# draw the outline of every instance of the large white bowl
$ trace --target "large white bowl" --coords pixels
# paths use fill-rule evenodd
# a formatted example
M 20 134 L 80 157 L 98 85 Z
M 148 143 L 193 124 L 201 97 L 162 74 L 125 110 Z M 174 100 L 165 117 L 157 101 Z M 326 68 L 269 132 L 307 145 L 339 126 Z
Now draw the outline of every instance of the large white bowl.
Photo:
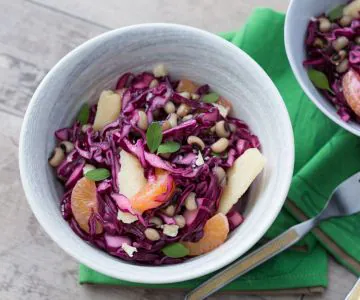
M 312 83 L 308 77 L 307 70 L 302 64 L 306 57 L 304 42 L 308 23 L 311 17 L 317 16 L 330 10 L 340 4 L 346 3 L 348 0 L 291 0 L 286 16 L 285 25 L 285 46 L 288 59 L 297 80 L 306 94 L 312 101 L 323 113 L 340 126 L 352 133 L 360 136 L 360 124 L 353 121 L 345 122 L 341 120 L 333 104 L 322 95 L 319 91 Z
M 30 103 L 24 119 L 20 140 L 20 168 L 23 185 L 29 204 L 39 222 L 55 242 L 74 258 L 97 271 L 113 277 L 135 282 L 150 283 L 167 283 L 187 280 L 210 273 L 230 263 L 250 249 L 263 235 L 273 222 L 282 207 L 288 191 L 293 170 L 294 154 L 292 129 L 288 114 L 281 96 L 268 76 L 248 55 L 230 43 L 217 36 L 201 30 L 185 26 L 170 24 L 146 24 L 122 28 L 105 33 L 83 44 L 64 57 L 47 75 L 37 89 Z M 61 194 L 61 186 L 47 162 L 48 155 L 54 147 L 54 130 L 71 124 L 83 102 L 91 100 L 95 102 L 101 90 L 105 88 L 113 87 L 119 75 L 127 71 L 138 72 L 151 69 L 158 62 L 164 62 L 174 77 L 186 77 L 201 83 L 208 83 L 213 89 L 233 102 L 235 115 L 246 121 L 259 137 L 262 144 L 262 150 L 267 159 L 266 167 L 250 194 L 250 203 L 247 209 L 245 222 L 233 232 L 226 242 L 214 251 L 177 265 L 165 266 L 141 266 L 127 263 L 93 247 L 79 238 L 62 218 L 59 209 L 59 198 Z

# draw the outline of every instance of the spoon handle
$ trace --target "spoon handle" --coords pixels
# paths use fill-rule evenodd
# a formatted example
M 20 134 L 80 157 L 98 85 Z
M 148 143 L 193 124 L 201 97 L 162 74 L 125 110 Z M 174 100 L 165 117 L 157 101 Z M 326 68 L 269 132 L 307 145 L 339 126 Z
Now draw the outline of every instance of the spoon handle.
M 292 227 L 277 237 L 233 264 L 223 270 L 193 290 L 185 296 L 185 299 L 190 300 L 199 300 L 207 297 L 220 289 L 237 278 L 258 266 L 269 259 L 285 250 L 301 239 L 311 228 L 302 231 L 304 223 L 302 223 Z
M 346 299 L 344 300 L 356 300 L 360 299 L 360 279 L 357 280 L 359 281 L 357 281 L 352 289 L 346 297 Z

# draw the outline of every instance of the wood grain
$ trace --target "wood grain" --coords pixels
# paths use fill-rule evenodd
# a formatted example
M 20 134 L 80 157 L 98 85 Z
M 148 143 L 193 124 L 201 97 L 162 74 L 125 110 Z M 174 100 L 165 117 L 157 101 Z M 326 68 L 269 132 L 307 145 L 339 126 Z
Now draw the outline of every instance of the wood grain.
M 285 11 L 288 1 L 284 0 L 230 0 L 178 1 L 176 6 L 172 1 L 156 0 L 151 1 L 139 0 L 109 0 L 97 1 L 75 0 L 0 0 L 0 152 L 0 206 L 0 300 L 14 299 L 45 300 L 76 299 L 80 300 L 97 299 L 182 299 L 185 293 L 179 292 L 97 286 L 80 286 L 77 282 L 77 263 L 51 241 L 40 227 L 27 204 L 21 186 L 18 167 L 18 140 L 23 116 L 29 101 L 38 84 L 50 68 L 63 56 L 82 42 L 109 29 L 136 23 L 151 22 L 175 22 L 195 26 L 215 32 L 237 29 L 243 24 L 253 8 L 257 6 L 266 6 Z M 343 299 L 356 279 L 344 268 L 330 261 L 330 284 L 325 294 L 318 297 L 287 296 L 277 297 L 240 296 L 232 295 L 221 296 L 221 299 L 271 300 L 330 299 L 328 300 Z M 220 299 L 215 296 L 209 299 Z

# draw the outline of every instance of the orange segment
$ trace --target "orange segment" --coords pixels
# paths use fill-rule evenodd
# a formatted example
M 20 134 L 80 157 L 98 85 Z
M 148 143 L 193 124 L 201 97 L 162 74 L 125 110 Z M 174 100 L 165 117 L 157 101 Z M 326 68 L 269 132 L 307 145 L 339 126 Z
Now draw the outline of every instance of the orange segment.
M 177 89 L 176 87 L 177 92 L 184 92 L 195 93 L 198 87 L 191 81 L 187 79 L 181 79 L 178 84 Z
M 159 206 L 171 198 L 174 192 L 175 188 L 175 184 L 173 179 L 171 175 L 167 172 L 158 168 L 155 173 L 156 175 L 156 180 L 152 182 L 148 182 L 141 190 L 130 199 L 130 202 L 133 209 L 140 213 L 142 213 L 149 209 L 155 208 Z
M 83 177 L 77 182 L 72 191 L 71 198 L 71 208 L 75 219 L 79 225 L 85 232 L 90 233 L 88 223 L 89 219 L 93 212 L 95 213 L 98 212 L 98 207 L 96 187 L 95 182 Z M 97 234 L 102 232 L 102 225 L 97 222 L 96 227 L 96 232 Z
M 355 70 L 351 69 L 343 76 L 342 83 L 344 96 L 348 104 L 354 112 L 356 115 L 360 117 L 360 76 Z
M 227 217 L 221 213 L 217 213 L 205 223 L 204 230 L 204 234 L 202 238 L 197 242 L 193 243 L 194 242 L 183 242 L 183 245 L 189 249 L 189 256 L 195 256 L 200 255 L 211 251 L 219 246 L 224 243 L 227 238 L 229 231 L 229 226 Z

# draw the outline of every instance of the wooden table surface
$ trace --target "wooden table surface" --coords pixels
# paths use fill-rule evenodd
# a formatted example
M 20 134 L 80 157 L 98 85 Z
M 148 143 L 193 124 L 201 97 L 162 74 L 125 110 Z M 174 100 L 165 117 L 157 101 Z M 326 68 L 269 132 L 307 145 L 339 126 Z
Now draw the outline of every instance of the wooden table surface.
M 96 286 L 80 286 L 77 282 L 77 262 L 61 250 L 42 230 L 30 210 L 25 198 L 19 177 L 18 162 L 18 142 L 22 119 L 31 96 L 42 78 L 59 59 L 84 41 L 110 29 L 137 23 L 152 22 L 173 22 L 191 25 L 213 32 L 232 30 L 240 28 L 255 6 L 266 6 L 282 11 L 286 11 L 288 0 L 204 0 L 200 1 L 188 0 L 176 1 L 154 0 L 104 0 L 100 1 L 70 0 L 0 0 L 0 174 L 0 299 L 27 299 L 31 300 L 86 299 L 169 299 L 182 299 L 184 292 L 154 291 L 139 289 Z M 323 296 L 286 296 L 278 297 L 225 295 L 212 297 L 212 299 L 261 299 L 272 300 L 327 299 L 334 300 L 343 299 L 355 281 L 355 277 L 331 259 L 329 272 L 330 280 L 329 288 Z

